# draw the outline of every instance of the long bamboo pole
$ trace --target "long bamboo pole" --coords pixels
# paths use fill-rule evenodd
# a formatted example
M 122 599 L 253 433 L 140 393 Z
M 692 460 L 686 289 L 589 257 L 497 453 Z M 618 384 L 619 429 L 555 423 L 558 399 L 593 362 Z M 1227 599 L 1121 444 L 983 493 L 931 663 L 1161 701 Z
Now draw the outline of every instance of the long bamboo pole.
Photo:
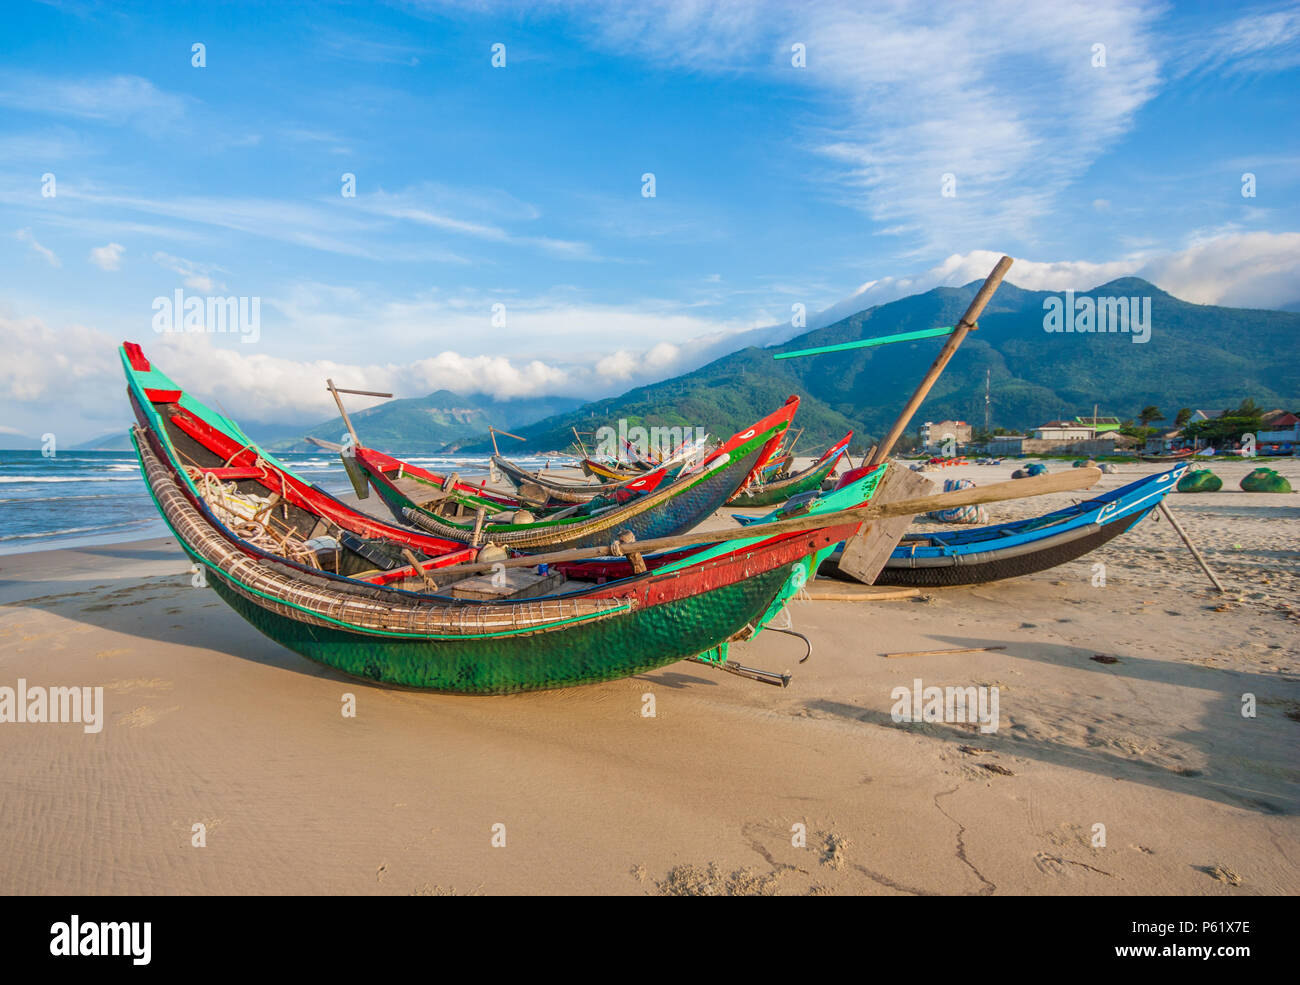
M 975 296 L 953 333 L 949 336 L 931 367 L 868 462 L 866 467 L 874 467 L 885 461 L 943 370 L 967 335 L 976 325 L 978 318 L 1000 284 L 1013 262 L 1013 258 L 1003 255 Z
M 1096 468 L 1081 468 L 1065 471 L 881 504 L 871 504 L 834 512 L 814 514 L 734 529 L 698 531 L 680 535 L 554 552 L 506 559 L 492 563 L 458 565 L 451 569 L 460 573 L 476 573 L 493 570 L 495 566 L 524 567 L 635 553 L 646 554 L 689 546 L 745 539 L 763 539 L 788 533 L 861 523 L 887 517 L 912 516 L 922 513 L 1087 488 L 1099 481 L 1102 472 Z

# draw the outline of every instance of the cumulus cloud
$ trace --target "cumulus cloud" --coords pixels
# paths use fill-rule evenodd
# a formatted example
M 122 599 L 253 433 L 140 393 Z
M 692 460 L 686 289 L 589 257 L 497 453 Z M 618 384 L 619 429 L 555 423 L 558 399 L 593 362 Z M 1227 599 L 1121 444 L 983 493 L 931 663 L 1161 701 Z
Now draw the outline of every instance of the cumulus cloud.
M 1024 289 L 1045 291 L 1086 290 L 1122 276 L 1141 276 L 1172 295 L 1194 303 L 1269 308 L 1296 300 L 1300 278 L 1300 233 L 1223 233 L 1194 240 L 1182 250 L 1137 254 L 1111 261 L 1040 261 L 1017 258 L 1006 280 Z M 888 276 L 864 283 L 854 294 L 808 320 L 810 327 L 825 326 L 863 309 L 941 286 L 956 287 L 986 277 L 1001 254 L 979 250 L 952 256 L 919 274 L 898 277 Z
M 124 248 L 121 244 L 111 242 L 101 247 L 91 248 L 89 255 L 89 261 L 106 271 L 115 271 L 119 269 Z
M 782 342 L 803 331 L 785 324 L 756 326 L 710 320 L 648 305 L 640 309 L 578 304 L 551 298 L 511 300 L 506 331 L 491 328 L 491 298 L 425 295 L 377 302 L 359 288 L 301 285 L 263 312 L 262 341 L 257 347 L 204 335 L 148 333 L 138 340 L 166 373 L 243 420 L 308 426 L 334 415 L 322 383 L 328 376 L 343 386 L 417 397 L 438 389 L 508 398 L 559 394 L 603 397 L 694 369 L 740 347 Z M 1295 285 L 1300 282 L 1300 233 L 1231 233 L 1204 236 L 1178 251 L 1134 255 L 1111 261 L 1017 259 L 1008 281 L 1030 290 L 1088 289 L 1122 276 L 1139 275 L 1179 298 L 1199 303 L 1271 308 L 1297 300 Z M 54 328 L 37 319 L 0 313 L 0 348 L 11 357 L 0 363 L 0 409 L 20 424 L 71 391 L 77 394 L 76 406 L 57 403 L 67 415 L 80 414 L 80 433 L 99 432 L 125 417 L 114 336 L 79 323 Z M 868 307 L 941 286 L 959 286 L 985 277 L 1000 255 L 988 250 L 951 256 L 920 273 L 871 280 L 850 297 L 808 319 L 808 328 L 817 328 Z M 428 339 L 432 323 L 448 341 L 416 359 L 373 360 L 368 353 L 402 351 L 391 340 Z M 272 351 L 278 334 L 285 339 L 315 338 L 317 352 L 353 352 L 351 357 L 308 359 Z M 349 405 L 359 410 L 383 401 L 357 397 Z M 558 336 L 567 340 L 561 357 L 548 341 Z M 490 353 L 466 353 L 469 344 L 488 345 Z

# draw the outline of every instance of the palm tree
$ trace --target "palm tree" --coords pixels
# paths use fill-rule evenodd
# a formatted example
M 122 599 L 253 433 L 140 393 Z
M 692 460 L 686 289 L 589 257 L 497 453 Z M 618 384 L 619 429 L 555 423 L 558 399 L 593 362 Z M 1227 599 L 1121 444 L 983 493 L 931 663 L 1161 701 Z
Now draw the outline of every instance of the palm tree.
M 1149 405 L 1142 409 L 1138 417 L 1139 424 L 1143 427 L 1147 426 L 1152 422 L 1158 420 L 1164 420 L 1165 417 L 1155 405 Z

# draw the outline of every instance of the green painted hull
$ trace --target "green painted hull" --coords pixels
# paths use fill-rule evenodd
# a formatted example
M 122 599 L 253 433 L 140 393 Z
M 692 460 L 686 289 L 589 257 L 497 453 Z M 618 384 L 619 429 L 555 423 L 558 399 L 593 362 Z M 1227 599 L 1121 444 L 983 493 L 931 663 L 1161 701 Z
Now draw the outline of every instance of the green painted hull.
M 818 489 L 838 464 L 839 458 L 836 458 L 801 475 L 792 477 L 784 482 L 771 483 L 748 493 L 743 493 L 729 500 L 727 505 L 741 508 L 770 506 L 782 504 L 794 496 L 809 491 Z
M 741 632 L 781 593 L 795 566 L 786 564 L 757 576 L 669 603 L 631 610 L 611 618 L 566 627 L 561 631 L 537 632 L 490 639 L 392 639 L 304 623 L 262 607 L 231 588 L 217 571 L 209 569 L 209 583 L 236 612 L 269 638 L 314 661 L 359 678 L 424 689 L 487 695 L 589 684 L 638 674 L 711 650 Z

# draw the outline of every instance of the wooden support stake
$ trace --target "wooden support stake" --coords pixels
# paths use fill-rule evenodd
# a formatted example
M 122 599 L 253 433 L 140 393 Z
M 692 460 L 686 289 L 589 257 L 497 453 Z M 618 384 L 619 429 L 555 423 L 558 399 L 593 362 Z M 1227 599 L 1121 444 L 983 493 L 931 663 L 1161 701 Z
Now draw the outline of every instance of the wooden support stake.
M 479 506 L 476 512 L 474 529 L 470 545 L 476 548 L 478 547 L 487 510 L 485 506 Z
M 402 553 L 405 558 L 415 569 L 416 573 L 420 576 L 427 588 L 431 591 L 437 591 L 437 585 L 433 579 L 424 568 L 409 548 L 403 548 Z
M 1162 499 L 1158 505 L 1161 512 L 1187 547 L 1203 571 L 1221 594 L 1226 594 L 1226 590 L 1208 566 L 1200 553 Z
M 1002 645 L 994 646 L 929 650 L 919 651 L 890 652 L 881 655 L 886 658 L 900 658 L 978 652 L 1002 651 L 1007 648 Z
M 1004 254 L 977 293 L 953 333 L 949 336 L 933 364 L 881 443 L 868 461 L 868 467 L 874 467 L 886 459 L 934 384 L 970 330 L 975 329 L 978 318 L 1014 261 Z
M 644 574 L 647 569 L 642 553 L 638 551 L 628 551 L 625 546 L 632 544 L 635 540 L 635 536 L 632 531 L 623 531 L 618 538 L 618 542 L 622 550 L 623 555 L 629 559 L 635 574 Z

